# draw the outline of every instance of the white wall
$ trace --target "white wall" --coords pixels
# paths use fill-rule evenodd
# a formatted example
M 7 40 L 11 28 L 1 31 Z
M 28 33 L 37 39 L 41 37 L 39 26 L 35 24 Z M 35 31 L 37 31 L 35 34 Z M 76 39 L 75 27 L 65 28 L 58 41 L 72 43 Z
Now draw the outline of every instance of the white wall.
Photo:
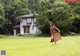
M 29 18 L 25 20 L 28 20 L 25 22 L 30 23 L 33 21 L 31 20 L 33 19 Z
M 14 36 L 18 35 L 17 34 L 16 29 L 14 29 L 13 32 L 14 32 Z
M 39 30 L 38 29 L 35 25 L 34 27 L 35 24 L 33 23 L 37 20 L 35 19 L 28 18 L 26 19 L 21 19 L 20 26 L 20 34 L 25 34 L 24 31 L 24 30 L 23 26 L 26 25 L 30 25 L 30 34 L 34 34 L 38 33 Z M 31 21 L 31 25 L 26 23 L 30 23 Z M 26 32 L 26 34 L 27 34 L 27 33 Z
M 21 19 L 20 26 L 20 34 L 24 35 L 22 34 L 24 34 L 24 30 L 23 25 L 26 25 L 26 20 L 25 19 Z

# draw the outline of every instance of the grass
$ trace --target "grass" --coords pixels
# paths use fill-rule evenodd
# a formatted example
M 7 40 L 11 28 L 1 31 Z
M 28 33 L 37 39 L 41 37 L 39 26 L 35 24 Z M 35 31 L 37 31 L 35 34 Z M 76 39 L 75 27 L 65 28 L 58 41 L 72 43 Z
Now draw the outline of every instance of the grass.
M 38 37 L 39 38 L 35 37 L 29 37 L 31 36 L 25 37 L 11 36 L 8 37 L 7 35 L 7 38 L 1 38 L 0 41 L 0 50 L 6 50 L 7 54 L 6 56 L 80 56 L 80 36 L 69 36 L 61 37 L 63 38 L 56 43 L 58 44 L 51 44 L 50 41 L 50 37 L 45 37 L 47 38 L 41 37 L 42 38 Z

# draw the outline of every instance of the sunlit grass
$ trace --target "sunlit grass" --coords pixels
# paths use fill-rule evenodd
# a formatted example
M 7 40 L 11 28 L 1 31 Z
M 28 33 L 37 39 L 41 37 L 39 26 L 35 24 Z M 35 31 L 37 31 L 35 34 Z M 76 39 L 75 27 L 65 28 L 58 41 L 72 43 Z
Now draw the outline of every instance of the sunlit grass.
M 1 38 L 0 41 L 0 50 L 6 50 L 7 54 L 6 56 L 80 56 L 80 36 L 73 36 L 61 37 L 63 38 L 56 43 L 58 44 L 51 44 L 50 41 L 50 37 L 45 37 L 47 38 L 41 37 L 42 38 L 38 37 L 39 38 L 35 37 L 21 37 L 15 36 L 11 36 L 7 38 Z

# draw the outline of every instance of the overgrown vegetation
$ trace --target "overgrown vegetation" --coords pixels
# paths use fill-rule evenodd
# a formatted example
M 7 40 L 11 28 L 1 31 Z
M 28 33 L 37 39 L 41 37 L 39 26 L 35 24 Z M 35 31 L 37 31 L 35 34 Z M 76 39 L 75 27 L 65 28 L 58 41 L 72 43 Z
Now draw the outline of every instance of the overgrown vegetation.
M 0 34 L 12 34 L 13 32 L 13 26 L 17 25 L 18 23 L 19 25 L 19 20 L 18 16 L 22 15 L 27 14 L 31 11 L 33 13 L 37 20 L 37 24 L 36 24 L 38 28 L 42 31 L 43 34 L 49 34 L 50 30 L 49 32 L 49 21 L 53 21 L 56 26 L 61 30 L 61 34 L 68 34 L 72 32 L 76 33 L 80 33 L 80 3 L 67 3 L 63 1 L 65 0 L 0 0 Z
M 32 0 L 31 1 L 29 0 L 29 2 L 33 2 L 33 4 L 30 9 L 31 9 L 32 12 L 36 15 L 37 21 L 37 27 L 41 30 L 43 34 L 49 34 L 49 21 L 53 21 L 56 26 L 60 29 L 62 34 L 69 34 L 71 32 L 77 33 L 75 32 L 80 33 L 79 29 L 80 29 L 79 23 L 80 25 L 79 21 L 80 23 L 79 19 L 80 21 L 79 16 L 79 8 L 78 10 L 79 6 L 80 8 L 79 3 L 69 3 L 63 2 L 63 0 L 62 1 L 60 0 L 62 2 L 60 2 L 57 0 L 38 0 L 40 1 L 36 0 L 32 1 Z M 78 16 L 77 20 L 75 20 L 76 18 L 76 16 Z M 77 11 L 75 11 L 76 8 Z M 32 9 L 33 8 L 35 9 Z

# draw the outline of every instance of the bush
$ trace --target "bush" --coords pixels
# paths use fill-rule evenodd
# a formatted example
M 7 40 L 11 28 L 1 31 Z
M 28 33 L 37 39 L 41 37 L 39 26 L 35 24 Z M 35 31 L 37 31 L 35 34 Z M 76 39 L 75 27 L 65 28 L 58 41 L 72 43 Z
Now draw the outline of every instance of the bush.
M 6 36 L 2 35 L 0 35 L 0 38 L 6 38 Z

